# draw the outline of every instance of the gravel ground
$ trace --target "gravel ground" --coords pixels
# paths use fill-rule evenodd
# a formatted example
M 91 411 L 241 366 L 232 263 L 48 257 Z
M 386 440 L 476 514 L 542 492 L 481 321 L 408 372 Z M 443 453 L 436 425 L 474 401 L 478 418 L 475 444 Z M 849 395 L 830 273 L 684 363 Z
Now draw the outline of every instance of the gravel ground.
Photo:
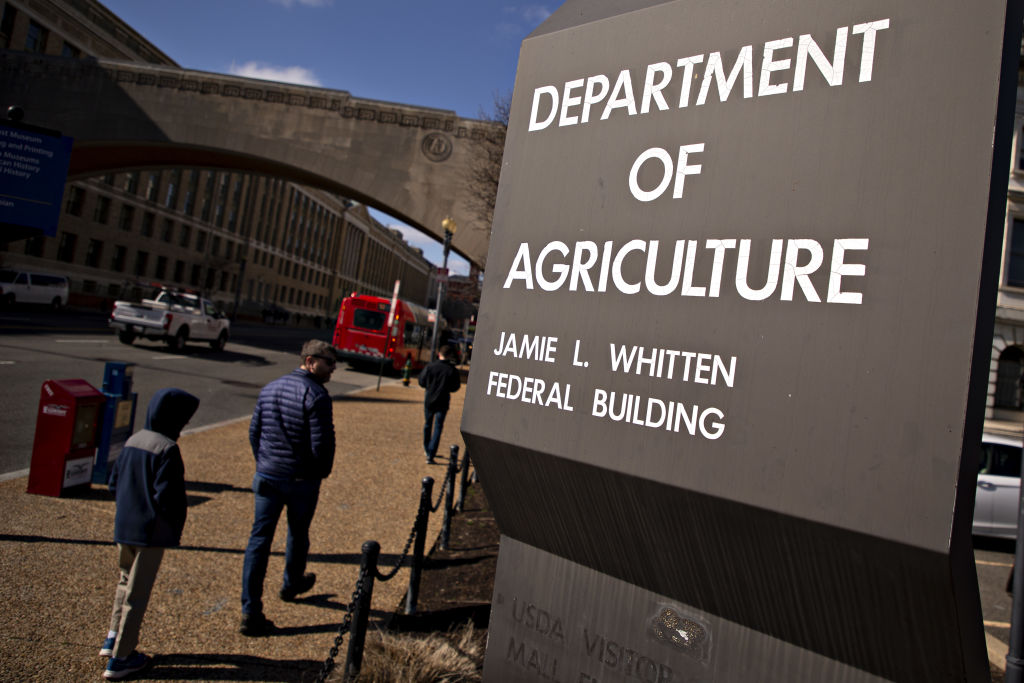
M 283 567 L 284 523 L 279 526 L 266 584 L 264 608 L 279 630 L 267 638 L 248 639 L 237 632 L 242 558 L 252 519 L 251 481 L 254 466 L 247 439 L 248 419 L 182 436 L 179 442 L 185 462 L 190 509 L 181 548 L 166 552 L 142 630 L 139 649 L 155 656 L 154 665 L 140 680 L 313 681 L 329 651 L 354 589 L 363 541 L 376 539 L 381 545 L 381 572 L 393 568 L 412 529 L 423 476 L 435 477 L 434 503 L 446 469 L 425 464 L 422 449 L 422 388 L 394 383 L 336 399 L 334 416 L 338 445 L 333 475 L 324 483 L 311 533 L 312 543 L 309 570 L 318 573 L 317 585 L 297 603 L 282 603 L 276 596 Z M 114 506 L 106 487 L 96 486 L 72 497 L 54 498 L 25 493 L 26 477 L 0 483 L 0 506 L 7 512 L 0 521 L 0 591 L 5 598 L 0 636 L 0 680 L 78 681 L 101 676 L 105 661 L 96 655 L 106 632 L 117 573 L 112 531 Z M 374 587 L 372 621 L 384 620 L 402 604 L 409 577 L 405 567 L 392 580 Z M 442 442 L 465 448 L 459 432 L 464 391 L 454 394 Z M 428 549 L 440 530 L 441 514 L 431 514 L 427 539 Z

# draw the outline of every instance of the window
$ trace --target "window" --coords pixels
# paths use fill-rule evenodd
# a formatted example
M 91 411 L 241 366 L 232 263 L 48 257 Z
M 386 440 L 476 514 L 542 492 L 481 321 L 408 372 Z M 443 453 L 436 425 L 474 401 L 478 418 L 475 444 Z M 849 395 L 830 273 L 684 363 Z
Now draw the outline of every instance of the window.
M 136 276 L 145 276 L 148 263 L 148 252 L 139 250 L 136 255 L 134 270 L 133 271 Z
M 1016 132 L 1017 137 L 1016 141 L 1017 153 L 1016 171 L 1024 171 L 1024 127 L 1019 127 Z
M 219 255 L 220 251 L 221 240 L 220 236 L 214 236 L 212 241 L 211 252 L 212 256 L 216 257 Z
M 147 237 L 152 237 L 153 233 L 153 226 L 155 219 L 155 215 L 151 212 L 145 212 L 142 218 L 140 230 L 142 236 Z
M 30 21 L 28 28 L 25 45 L 25 50 L 29 52 L 41 53 L 45 52 L 48 31 L 34 21 Z
M 1024 350 L 1017 346 L 1009 346 L 1002 351 L 998 360 L 996 386 L 994 399 L 996 408 L 1005 408 L 1019 411 L 1022 407 L 1022 378 L 1024 378 Z
M 194 287 L 199 285 L 199 282 L 201 274 L 201 266 L 198 264 L 194 264 L 191 269 L 189 284 Z
M 205 231 L 199 230 L 197 233 L 195 249 L 198 253 L 203 253 L 205 248 L 207 234 Z
M 184 275 L 185 263 L 181 260 L 176 260 L 173 280 L 176 282 L 184 282 Z
M 172 171 L 165 199 L 165 205 L 167 208 L 174 209 L 176 205 L 181 176 L 181 172 L 179 168 Z
M 148 176 L 146 194 L 146 199 L 152 201 L 156 201 L 159 190 L 160 176 L 159 172 L 151 172 Z
M 168 259 L 166 256 L 161 255 L 157 259 L 154 275 L 157 278 L 161 280 L 165 278 L 167 269 Z
M 66 212 L 70 215 L 77 216 L 81 216 L 85 193 L 83 189 L 77 186 L 70 186 L 68 194 L 68 198 L 66 204 Z
M 1022 447 L 1014 446 L 984 442 L 982 446 L 982 450 L 979 473 L 998 476 L 1020 477 L 1021 471 Z
M 111 262 L 111 270 L 118 272 L 124 272 L 126 259 L 126 247 L 117 245 L 114 252 Z
M 226 271 L 222 271 L 220 275 L 220 279 L 219 288 L 222 291 L 228 291 L 227 282 L 228 284 L 228 274 Z
M 99 267 L 103 249 L 103 242 L 96 239 L 90 239 L 87 248 L 85 256 L 85 265 L 91 267 Z
M 382 311 L 358 308 L 354 311 L 353 318 L 353 326 L 364 329 L 373 330 L 382 330 L 386 321 L 386 313 Z
M 124 231 L 131 231 L 134 215 L 134 207 L 129 205 L 122 205 L 118 222 L 120 229 Z
M 195 196 L 197 191 L 199 174 L 199 170 L 191 170 L 189 173 L 189 179 L 188 188 L 185 195 L 183 209 L 186 214 L 192 215 L 195 202 Z
M 0 19 L 0 46 L 8 49 L 11 45 L 11 40 L 14 27 L 17 11 L 9 2 L 5 3 L 2 19 Z
M 39 257 L 43 257 L 44 240 L 44 236 L 38 235 L 26 240 L 25 245 L 24 253 L 30 256 Z
M 213 268 L 209 268 L 206 272 L 206 276 L 204 285 L 205 289 L 209 291 L 213 289 L 216 273 Z
M 137 193 L 139 176 L 138 172 L 134 171 L 126 174 L 123 188 L 125 192 L 133 194 Z
M 216 179 L 216 174 L 211 171 L 208 175 L 204 194 L 202 198 L 201 212 L 201 219 L 205 222 L 209 222 Z
M 69 58 L 76 58 L 80 57 L 81 50 L 65 40 L 62 47 L 61 56 Z
M 99 196 L 95 205 L 93 220 L 98 223 L 105 224 L 107 223 L 109 215 L 110 203 L 110 198 L 103 196 Z
M 191 235 L 191 230 L 189 225 L 182 225 L 179 235 L 179 246 L 186 248 L 189 246 Z
M 161 240 L 167 243 L 172 243 L 174 228 L 174 221 L 168 218 L 165 218 L 161 235 Z
M 78 236 L 72 233 L 65 232 L 61 234 L 57 252 L 57 259 L 69 263 L 73 262 L 74 251 Z
M 1016 287 L 1024 287 L 1024 220 L 1017 218 L 1013 219 L 1008 260 L 1006 267 L 1006 285 Z

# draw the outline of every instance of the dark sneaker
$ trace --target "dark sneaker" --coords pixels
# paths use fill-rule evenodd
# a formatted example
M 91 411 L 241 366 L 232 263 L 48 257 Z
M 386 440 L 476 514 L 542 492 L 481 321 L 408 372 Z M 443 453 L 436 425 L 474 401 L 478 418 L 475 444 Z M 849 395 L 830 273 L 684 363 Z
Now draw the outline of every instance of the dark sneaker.
M 109 637 L 104 640 L 101 648 L 99 652 L 99 656 L 109 658 L 113 655 L 113 649 L 115 645 L 116 639 L 115 637 Z
M 122 658 L 110 658 L 103 674 L 104 678 L 111 680 L 120 680 L 125 678 L 144 669 L 150 664 L 151 660 L 148 656 L 134 650 L 128 657 Z
M 429 464 L 434 464 L 434 458 L 428 451 L 424 451 L 426 458 L 426 463 Z
M 314 585 L 316 581 L 316 577 L 315 573 L 305 573 L 297 585 L 281 589 L 279 595 L 282 600 L 287 602 L 294 601 L 298 595 L 309 591 Z
M 257 637 L 267 635 L 275 630 L 275 625 L 261 613 L 243 613 L 239 631 L 242 634 L 251 637 Z

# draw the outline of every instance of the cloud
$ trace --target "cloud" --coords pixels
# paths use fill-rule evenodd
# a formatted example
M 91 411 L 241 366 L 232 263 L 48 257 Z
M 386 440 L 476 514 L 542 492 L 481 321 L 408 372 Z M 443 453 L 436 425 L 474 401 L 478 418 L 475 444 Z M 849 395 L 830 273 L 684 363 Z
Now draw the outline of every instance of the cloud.
M 503 7 L 504 12 L 526 22 L 531 28 L 535 27 L 547 19 L 553 13 L 546 6 L 540 5 L 513 5 Z
M 270 0 L 273 4 L 278 4 L 286 8 L 290 8 L 296 4 L 311 7 L 321 7 L 331 5 L 333 4 L 333 0 Z
M 538 5 L 529 5 L 521 8 L 523 18 L 535 26 L 538 25 L 550 17 L 551 13 L 546 7 Z
M 241 65 L 231 64 L 229 71 L 232 75 L 279 82 L 318 87 L 322 84 L 312 71 L 303 67 L 297 66 L 280 67 L 256 61 L 250 61 Z M 307 2 L 312 0 L 303 0 Z

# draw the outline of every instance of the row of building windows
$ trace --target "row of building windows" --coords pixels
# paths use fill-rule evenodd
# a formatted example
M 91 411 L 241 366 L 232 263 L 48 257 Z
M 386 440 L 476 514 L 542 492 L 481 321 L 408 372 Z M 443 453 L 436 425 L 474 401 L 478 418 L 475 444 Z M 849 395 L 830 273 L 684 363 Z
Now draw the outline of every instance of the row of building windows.
M 147 238 L 156 238 L 165 243 L 192 250 L 208 258 L 232 263 L 246 255 L 246 245 L 216 234 L 210 235 L 209 230 L 194 229 L 190 224 L 165 216 L 158 217 L 155 212 L 147 210 L 138 211 L 135 205 L 121 202 L 114 224 L 122 232 L 133 232 L 137 224 L 139 236 Z M 273 269 L 276 265 L 278 274 L 304 281 L 311 279 L 317 286 L 325 276 L 322 271 L 283 259 L 275 259 L 275 255 L 264 249 L 257 249 L 254 256 L 257 264 Z M 99 225 L 111 225 L 113 200 L 106 195 L 96 194 L 91 215 L 92 222 Z M 82 217 L 87 195 L 87 191 L 82 186 L 72 185 L 68 188 L 65 211 L 68 215 Z M 126 190 L 133 186 L 130 182 L 125 186 Z M 138 212 L 142 216 L 136 220 Z
M 15 30 L 18 20 L 18 10 L 9 3 L 5 3 L 0 20 L 0 46 L 10 49 L 21 49 L 25 51 L 40 54 L 46 54 L 50 39 L 61 39 L 55 36 L 51 37 L 50 32 L 35 20 L 28 20 L 23 43 L 19 46 L 16 41 Z M 59 54 L 64 57 L 76 58 L 81 56 L 81 50 L 70 42 L 63 40 Z
M 89 267 L 103 269 L 141 279 L 150 278 L 183 287 L 203 288 L 210 292 L 218 291 L 230 294 L 238 287 L 238 274 L 175 259 L 171 268 L 171 258 L 164 254 L 154 255 L 143 249 L 134 250 L 129 259 L 129 248 L 119 244 L 108 245 L 102 240 L 89 237 L 81 261 L 77 260 L 78 234 L 61 230 L 56 251 L 56 260 L 70 264 L 79 263 Z M 309 307 L 324 307 L 327 302 L 323 294 L 293 286 L 258 282 L 255 291 L 256 298 Z M 37 236 L 26 240 L 24 250 L 26 255 L 40 257 L 44 255 L 45 236 Z M 320 287 L 327 278 L 318 273 L 308 284 Z M 117 296 L 121 286 L 111 284 L 111 295 Z M 82 287 L 85 292 L 96 291 L 94 287 Z

